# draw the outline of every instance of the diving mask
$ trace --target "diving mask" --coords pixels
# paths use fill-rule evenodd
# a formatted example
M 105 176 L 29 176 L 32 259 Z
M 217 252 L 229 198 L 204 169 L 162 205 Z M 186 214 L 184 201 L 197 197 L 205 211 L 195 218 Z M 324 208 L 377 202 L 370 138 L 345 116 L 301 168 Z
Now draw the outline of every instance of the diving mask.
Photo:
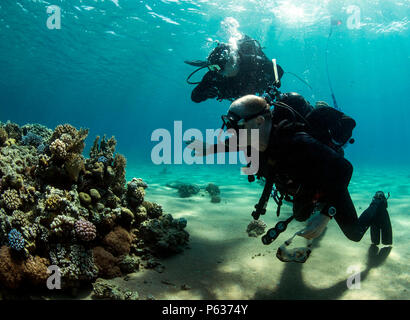
M 277 251 L 276 256 L 280 261 L 285 262 L 293 262 L 302 263 L 306 262 L 310 255 L 312 251 L 312 244 L 313 240 L 307 240 L 307 244 L 306 247 L 301 247 L 290 249 L 288 247 L 296 236 L 301 234 L 303 230 L 294 234 L 291 238 L 286 241 L 279 247 Z
M 242 118 L 234 113 L 228 112 L 228 114 L 226 115 L 222 115 L 221 118 L 223 122 L 222 129 L 225 127 L 229 130 L 229 129 L 233 129 L 236 131 L 240 130 L 238 129 L 243 129 L 245 124 L 246 120 Z
M 251 115 L 247 117 L 241 117 L 238 115 L 232 112 L 228 112 L 228 114 L 226 115 L 222 115 L 221 118 L 223 122 L 223 124 L 221 128 L 223 130 L 225 126 L 228 130 L 233 128 L 236 132 L 240 129 L 244 129 L 245 127 L 245 123 L 250 120 L 259 116 L 262 115 L 269 113 L 271 111 L 268 109 L 264 109 L 259 112 L 253 115 Z

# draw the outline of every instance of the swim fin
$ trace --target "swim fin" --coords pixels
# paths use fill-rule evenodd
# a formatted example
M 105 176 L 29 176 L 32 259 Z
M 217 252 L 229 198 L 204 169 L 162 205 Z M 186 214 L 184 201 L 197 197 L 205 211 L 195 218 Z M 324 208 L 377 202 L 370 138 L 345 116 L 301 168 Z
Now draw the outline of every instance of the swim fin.
M 393 241 L 392 236 L 392 228 L 390 218 L 387 209 L 387 199 L 382 192 L 376 192 L 375 198 L 383 200 L 383 204 L 380 205 L 377 215 L 374 222 L 370 227 L 371 239 L 372 243 L 376 245 L 380 245 L 380 238 L 383 245 L 392 245 Z

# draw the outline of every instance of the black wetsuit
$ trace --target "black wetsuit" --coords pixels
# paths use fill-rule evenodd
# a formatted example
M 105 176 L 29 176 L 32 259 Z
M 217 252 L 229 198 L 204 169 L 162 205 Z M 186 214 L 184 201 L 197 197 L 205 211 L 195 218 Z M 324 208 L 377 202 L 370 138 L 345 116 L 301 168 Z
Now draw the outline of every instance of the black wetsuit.
M 353 167 L 349 161 L 345 159 L 343 149 L 322 141 L 313 137 L 314 133 L 309 134 L 307 130 L 292 129 L 278 133 L 272 128 L 268 148 L 259 154 L 259 170 L 257 175 L 268 179 L 272 179 L 279 191 L 288 193 L 293 196 L 293 211 L 296 221 L 305 221 L 312 215 L 315 205 L 315 198 L 326 205 L 322 209 L 325 213 L 332 205 L 336 210 L 335 220 L 347 238 L 353 241 L 360 241 L 367 230 L 371 226 L 383 217 L 379 210 L 385 210 L 388 203 L 378 199 L 374 200 L 366 210 L 358 217 L 349 193 L 348 187 L 353 171 Z M 296 109 L 304 117 L 314 108 L 300 95 L 292 93 L 288 97 L 286 93 L 282 101 L 293 107 L 297 105 Z M 278 124 L 284 116 L 282 109 L 276 107 L 272 112 L 272 125 Z M 390 243 L 392 239 L 388 239 L 385 243 Z M 315 119 L 317 125 L 321 123 Z M 228 144 L 225 151 L 229 151 Z M 387 238 L 392 238 L 390 233 Z
M 192 92 L 191 97 L 192 101 L 199 103 L 211 98 L 234 100 L 248 94 L 263 94 L 266 89 L 274 83 L 274 76 L 273 63 L 263 52 L 256 41 L 245 35 L 242 40 L 238 41 L 239 65 L 239 70 L 237 75 L 233 77 L 223 77 L 220 72 L 212 71 L 208 71 L 204 76 L 201 81 Z M 284 72 L 281 66 L 277 65 L 279 80 L 283 76 Z
M 366 210 L 358 217 L 348 190 L 348 186 L 353 172 L 353 166 L 344 156 L 343 149 L 332 147 L 316 139 L 306 132 L 302 131 L 281 135 L 279 139 L 272 131 L 267 151 L 260 154 L 260 168 L 262 176 L 274 178 L 275 184 L 283 186 L 287 184 L 297 191 L 293 198 L 293 211 L 295 219 L 299 221 L 304 221 L 310 217 L 315 205 L 313 201 L 316 196 L 320 195 L 320 201 L 327 205 L 322 209 L 326 212 L 332 205 L 336 210 L 335 220 L 347 238 L 353 241 L 360 241 L 367 230 L 377 219 L 379 211 L 386 208 L 382 200 L 374 200 Z M 262 163 L 267 163 L 270 158 L 274 166 L 263 167 Z

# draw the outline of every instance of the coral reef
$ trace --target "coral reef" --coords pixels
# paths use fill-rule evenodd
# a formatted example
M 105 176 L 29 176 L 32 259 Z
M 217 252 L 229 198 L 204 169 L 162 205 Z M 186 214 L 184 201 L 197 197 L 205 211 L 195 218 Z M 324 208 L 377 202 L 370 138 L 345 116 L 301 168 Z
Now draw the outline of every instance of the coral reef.
M 106 280 L 99 278 L 93 285 L 93 297 L 97 299 L 116 300 L 139 300 L 139 295 L 137 291 L 132 291 L 123 289 L 111 280 Z
M 76 221 L 74 225 L 76 234 L 80 240 L 87 241 L 91 241 L 95 239 L 96 237 L 96 227 L 90 222 L 86 220 L 81 219 Z
M 180 252 L 182 251 L 189 238 L 189 234 L 184 229 L 186 226 L 187 221 L 183 218 L 179 219 L 173 219 L 172 215 L 166 214 L 156 219 L 149 219 L 141 223 L 139 231 L 137 233 L 137 238 L 141 238 L 145 240 L 145 244 L 152 250 L 164 255 Z
M 37 256 L 32 256 L 25 260 L 14 256 L 12 250 L 6 246 L 2 246 L 0 249 L 0 283 L 5 287 L 11 289 L 16 289 L 20 286 L 25 283 L 34 285 L 45 284 L 48 276 L 47 272 L 47 268 L 50 264 L 48 259 Z
M 181 198 L 187 198 L 199 193 L 200 189 L 200 187 L 196 185 L 192 184 L 181 183 L 179 182 L 176 182 L 165 185 L 168 187 L 173 188 L 178 190 L 178 193 Z
M 98 269 L 94 262 L 93 252 L 92 249 L 82 245 L 76 244 L 71 245 L 65 244 L 58 244 L 56 245 L 51 245 L 50 248 L 49 254 L 52 265 L 56 265 L 60 270 L 62 278 L 61 286 L 66 289 L 72 287 L 77 287 L 81 285 L 81 282 L 89 282 L 95 279 L 98 274 Z
M 8 235 L 10 249 L 11 247 L 13 250 L 20 251 L 24 249 L 25 245 L 25 241 L 21 233 L 15 229 L 12 229 Z
M 28 146 L 33 146 L 37 148 L 43 142 L 43 138 L 40 136 L 30 131 L 26 134 L 26 135 L 22 137 L 22 144 Z
M 101 141 L 99 141 L 101 136 L 97 136 L 90 151 L 90 158 L 96 158 L 101 162 L 108 162 L 108 161 L 112 162 L 114 158 L 115 149 L 117 141 L 116 141 L 114 137 L 112 137 L 108 140 L 107 141 L 105 134 Z
M 129 255 L 125 255 L 121 257 L 120 256 L 119 262 L 118 264 L 122 272 L 128 274 L 128 273 L 132 273 L 138 271 L 140 263 L 139 259 L 135 257 Z
M 39 257 L 38 255 L 33 257 L 29 257 L 25 263 L 24 266 L 23 272 L 27 281 L 33 285 L 37 286 L 46 283 L 47 279 L 49 276 L 48 271 L 48 267 L 50 263 L 48 259 Z
M 24 261 L 20 259 L 14 259 L 12 256 L 11 249 L 6 246 L 2 246 L 0 249 L 0 283 L 7 288 L 14 289 L 18 287 L 22 281 L 24 276 L 23 269 Z
M 123 228 L 117 225 L 114 230 L 107 234 L 103 241 L 104 244 L 108 251 L 109 251 L 116 256 L 118 256 L 129 253 L 132 241 L 132 235 Z
M 214 203 L 218 203 L 221 201 L 220 194 L 220 190 L 218 186 L 212 183 L 209 183 L 205 189 L 208 192 L 211 197 L 211 202 Z
M 261 220 L 253 220 L 248 224 L 247 228 L 246 232 L 247 232 L 249 237 L 257 237 L 263 234 L 265 231 L 266 226 L 267 226 L 265 222 Z
M 8 140 L 8 136 L 7 132 L 4 128 L 0 127 L 0 147 Z
M 142 187 L 140 182 L 138 179 L 134 178 L 132 181 L 128 182 L 127 187 L 127 199 L 130 206 L 134 207 L 134 208 L 139 206 L 144 200 L 145 195 L 145 191 L 144 187 Z
M 93 250 L 93 254 L 95 263 L 98 269 L 98 276 L 103 278 L 108 279 L 121 276 L 121 271 L 119 265 L 118 266 L 119 259 L 113 256 L 110 252 L 106 251 L 103 247 L 95 247 Z
M 40 124 L 27 124 L 21 127 L 23 135 L 27 136 L 31 134 L 41 138 L 42 141 L 46 141 L 50 139 L 54 131 Z M 24 139 L 24 136 L 21 138 Z
M 158 267 L 158 258 L 181 251 L 188 244 L 189 234 L 185 231 L 186 219 L 173 219 L 171 215 L 163 213 L 162 207 L 156 203 L 145 201 L 145 193 L 148 186 L 141 178 L 135 178 L 126 183 L 126 158 L 115 152 L 116 140 L 97 137 L 91 149 L 89 159 L 82 156 L 88 130 L 75 128 L 69 124 L 59 125 L 53 131 L 39 124 L 21 126 L 8 122 L 0 125 L 0 286 L 16 289 L 30 285 L 46 289 L 47 267 L 51 265 L 59 266 L 62 289 L 76 288 L 99 278 L 111 278 L 138 271 L 141 267 L 150 268 Z
M 146 210 L 147 216 L 152 219 L 159 218 L 163 213 L 162 207 L 158 204 L 152 202 L 144 201 L 142 204 L 142 205 Z
M 1 124 L 0 126 L 4 128 L 4 129 L 7 133 L 8 138 L 16 141 L 20 141 L 23 134 L 22 129 L 17 124 L 9 122 L 8 120 L 5 124 Z
M 9 190 L 4 191 L 2 195 L 1 196 L 1 200 L 4 207 L 9 210 L 15 210 L 19 208 L 22 204 L 19 194 L 16 190 L 12 189 L 7 189 Z

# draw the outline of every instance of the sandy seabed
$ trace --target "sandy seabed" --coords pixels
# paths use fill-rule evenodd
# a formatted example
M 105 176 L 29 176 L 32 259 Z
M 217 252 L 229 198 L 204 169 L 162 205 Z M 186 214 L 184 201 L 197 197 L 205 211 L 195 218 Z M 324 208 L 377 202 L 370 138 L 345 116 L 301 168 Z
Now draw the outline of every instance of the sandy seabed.
M 263 245 L 260 238 L 249 238 L 245 230 L 252 219 L 251 213 L 264 187 L 256 182 L 250 184 L 245 177 L 240 175 L 238 166 L 171 166 L 167 167 L 150 165 L 133 167 L 128 163 L 127 177 L 141 177 L 149 184 L 146 199 L 161 204 L 165 212 L 172 214 L 174 218 L 185 217 L 188 221 L 187 230 L 190 234 L 189 250 L 161 261 L 165 268 L 161 273 L 154 270 L 145 270 L 114 280 L 123 287 L 138 290 L 141 300 L 151 296 L 157 299 L 345 299 L 409 299 L 410 283 L 410 232 L 410 168 L 356 168 L 349 189 L 358 214 L 367 208 L 375 192 L 379 190 L 392 193 L 388 208 L 393 228 L 393 247 L 371 246 L 369 230 L 359 243 L 348 240 L 343 234 L 335 221 L 331 221 L 323 235 L 314 241 L 313 253 L 305 264 L 280 262 L 275 256 L 277 248 L 297 231 L 303 228 L 305 224 L 294 221 L 289 225 L 288 230 L 269 246 Z M 194 183 L 203 187 L 212 182 L 221 187 L 221 203 L 211 203 L 209 195 L 203 190 L 198 194 L 189 198 L 179 198 L 176 189 L 169 188 L 165 184 L 176 181 Z M 261 218 L 271 228 L 277 223 L 276 205 L 272 199 L 269 204 L 267 214 Z M 347 279 L 357 272 L 360 272 L 360 288 L 348 289 Z M 291 216 L 291 207 L 285 204 L 281 211 L 281 219 Z

